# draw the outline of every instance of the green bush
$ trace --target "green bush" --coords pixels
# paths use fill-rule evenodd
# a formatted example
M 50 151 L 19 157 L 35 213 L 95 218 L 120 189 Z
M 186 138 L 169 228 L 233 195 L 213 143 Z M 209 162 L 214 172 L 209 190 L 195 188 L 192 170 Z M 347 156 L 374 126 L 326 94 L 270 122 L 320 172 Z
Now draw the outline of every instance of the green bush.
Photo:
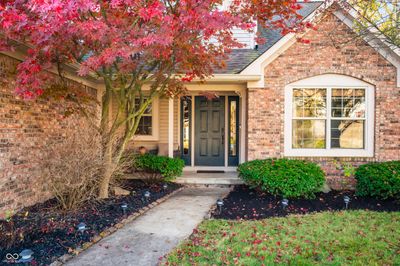
M 393 198 L 400 199 L 400 161 L 388 161 L 390 162 L 374 163 L 370 163 L 359 166 L 355 173 L 355 177 L 357 180 L 356 190 L 356 194 L 360 196 L 370 196 L 382 199 Z
M 184 165 L 184 160 L 177 158 L 171 158 L 164 156 L 160 156 L 149 154 L 142 155 L 138 155 L 134 157 L 133 163 L 133 167 L 135 170 L 153 173 L 161 175 L 165 180 L 169 181 L 181 175 Z
M 316 192 L 320 191 L 325 181 L 324 173 L 319 166 L 315 163 L 297 160 L 281 159 L 268 159 L 266 160 L 255 160 L 241 164 L 238 168 L 239 176 L 249 185 L 253 187 L 257 187 L 274 195 L 279 195 L 290 198 L 297 198 L 301 197 L 308 198 L 314 198 Z

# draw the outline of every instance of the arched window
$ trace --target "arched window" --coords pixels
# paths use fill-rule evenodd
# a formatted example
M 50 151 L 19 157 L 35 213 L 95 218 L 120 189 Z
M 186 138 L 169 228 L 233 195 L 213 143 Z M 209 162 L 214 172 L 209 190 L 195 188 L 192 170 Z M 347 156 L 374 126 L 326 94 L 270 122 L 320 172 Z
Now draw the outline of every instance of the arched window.
M 374 145 L 374 87 L 368 83 L 348 76 L 332 74 L 326 74 L 298 81 L 286 86 L 285 91 L 285 156 L 293 156 L 348 157 L 372 157 Z

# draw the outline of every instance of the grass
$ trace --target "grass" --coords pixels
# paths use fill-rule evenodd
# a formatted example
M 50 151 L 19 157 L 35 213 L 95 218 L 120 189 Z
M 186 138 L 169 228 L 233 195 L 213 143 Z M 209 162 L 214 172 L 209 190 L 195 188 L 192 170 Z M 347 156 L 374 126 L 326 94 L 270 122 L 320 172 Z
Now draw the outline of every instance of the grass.
M 275 218 L 256 221 L 241 221 L 209 220 L 202 223 L 194 233 L 191 238 L 183 243 L 170 253 L 164 262 L 167 265 L 310 265 L 400 265 L 400 212 L 342 211 L 344 212 L 328 212 L 299 216 L 291 216 L 283 218 Z

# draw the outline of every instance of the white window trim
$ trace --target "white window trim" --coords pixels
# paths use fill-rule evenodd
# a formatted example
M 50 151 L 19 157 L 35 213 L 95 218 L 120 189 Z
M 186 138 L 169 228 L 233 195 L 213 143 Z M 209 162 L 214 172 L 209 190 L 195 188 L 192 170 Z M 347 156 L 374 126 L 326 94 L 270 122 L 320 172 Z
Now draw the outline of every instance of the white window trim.
M 285 89 L 285 105 L 284 128 L 284 155 L 290 157 L 374 157 L 374 149 L 375 99 L 375 89 L 372 85 L 357 79 L 342 75 L 330 74 L 325 74 L 295 82 L 286 86 Z M 364 149 L 339 149 L 335 148 L 319 149 L 294 149 L 292 145 L 292 129 L 293 89 L 297 88 L 328 88 L 332 89 L 337 88 L 356 88 L 365 89 L 366 104 L 364 141 L 365 145 Z M 326 122 L 326 138 L 328 143 L 330 140 L 330 133 L 328 130 L 329 126 Z M 330 103 L 328 103 L 327 112 L 330 112 Z M 328 121 L 330 117 L 330 114 L 328 114 Z
M 134 136 L 134 140 L 143 141 L 158 141 L 159 139 L 159 99 L 160 98 L 156 97 L 153 99 L 152 106 L 152 134 L 150 135 L 136 135 Z

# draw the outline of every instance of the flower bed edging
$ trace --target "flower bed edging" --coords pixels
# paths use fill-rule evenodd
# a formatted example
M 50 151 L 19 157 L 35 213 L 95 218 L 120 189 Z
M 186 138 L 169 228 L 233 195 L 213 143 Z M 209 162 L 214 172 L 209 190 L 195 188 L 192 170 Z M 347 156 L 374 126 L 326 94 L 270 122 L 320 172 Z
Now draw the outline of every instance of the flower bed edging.
M 93 237 L 91 241 L 83 243 L 81 247 L 74 249 L 73 254 L 68 253 L 60 257 L 50 264 L 50 266 L 57 266 L 62 265 L 93 245 L 101 240 L 117 231 L 119 229 L 123 227 L 151 209 L 159 205 L 171 197 L 184 189 L 184 187 L 182 187 L 161 198 L 142 208 L 127 217 L 116 224 L 104 230 L 97 235 Z

